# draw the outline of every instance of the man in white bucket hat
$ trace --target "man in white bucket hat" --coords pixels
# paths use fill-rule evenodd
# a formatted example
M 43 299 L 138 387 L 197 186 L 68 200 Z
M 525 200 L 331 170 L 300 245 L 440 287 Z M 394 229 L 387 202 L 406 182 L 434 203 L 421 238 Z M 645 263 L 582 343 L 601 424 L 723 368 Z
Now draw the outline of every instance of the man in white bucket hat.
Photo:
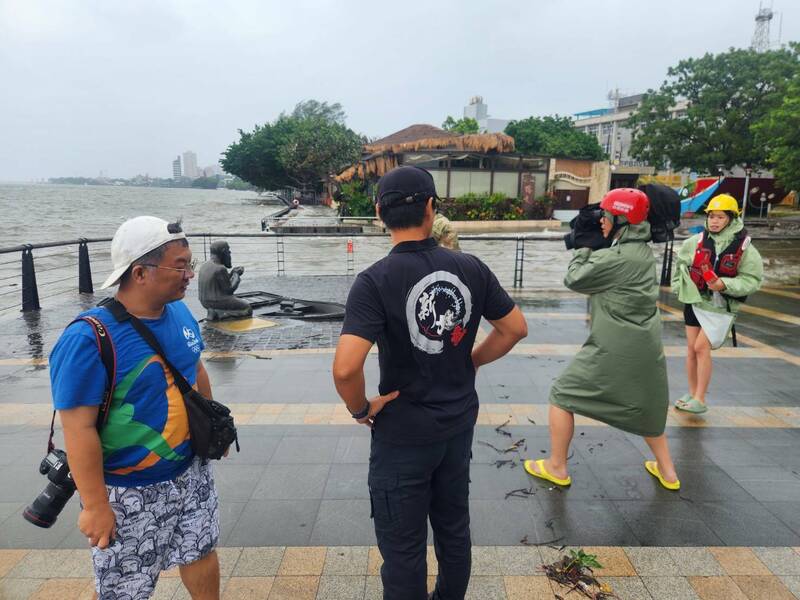
M 214 480 L 208 461 L 195 456 L 191 448 L 187 413 L 182 396 L 166 364 L 126 320 L 118 322 L 102 304 L 82 314 L 63 332 L 50 357 L 53 404 L 61 416 L 68 461 L 83 506 L 77 524 L 92 548 L 96 591 L 100 599 L 151 597 L 162 570 L 178 566 L 183 581 L 194 600 L 219 599 L 219 564 L 215 549 L 219 536 L 219 512 Z M 199 356 L 204 347 L 197 322 L 182 300 L 194 274 L 191 250 L 179 223 L 170 223 L 149 215 L 126 220 L 118 229 L 110 245 L 113 270 L 101 287 L 119 286 L 115 298 L 152 331 L 169 360 L 202 395 L 212 398 L 210 380 Z M 93 326 L 83 318 L 98 321 L 113 344 L 116 361 L 112 383 L 101 357 Z M 104 408 L 103 419 L 98 420 L 101 404 Z

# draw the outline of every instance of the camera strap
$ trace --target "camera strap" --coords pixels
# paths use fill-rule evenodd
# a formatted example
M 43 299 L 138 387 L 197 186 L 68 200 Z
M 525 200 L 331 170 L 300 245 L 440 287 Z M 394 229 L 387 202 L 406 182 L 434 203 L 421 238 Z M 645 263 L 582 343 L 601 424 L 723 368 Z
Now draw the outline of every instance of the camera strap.
M 121 323 L 128 321 L 134 329 L 161 358 L 172 374 L 174 381 L 181 393 L 186 409 L 192 447 L 195 453 L 202 458 L 219 459 L 226 455 L 231 444 L 235 442 L 237 453 L 240 449 L 237 434 L 233 419 L 228 408 L 210 398 L 206 398 L 192 387 L 183 375 L 168 359 L 153 332 L 138 318 L 127 311 L 126 307 L 115 298 L 110 298 L 103 301 L 102 306 L 109 310 L 115 319 Z
M 119 322 L 129 321 L 133 327 L 148 344 L 162 359 L 173 375 L 174 380 L 182 395 L 184 395 L 190 391 L 192 387 L 180 372 L 167 358 L 154 334 L 141 320 L 128 312 L 124 305 L 115 298 L 108 298 L 101 305 L 111 312 L 115 319 Z
M 93 316 L 83 316 L 72 321 L 67 327 L 82 321 L 87 323 L 92 327 L 100 356 L 105 369 L 108 383 L 103 401 L 99 407 L 97 423 L 98 432 L 105 425 L 113 395 L 115 384 L 117 363 L 115 349 L 109 332 L 105 325 L 100 320 Z M 48 453 L 55 448 L 53 441 L 55 433 L 55 422 L 56 412 L 54 409 L 51 423 L 48 444 Z

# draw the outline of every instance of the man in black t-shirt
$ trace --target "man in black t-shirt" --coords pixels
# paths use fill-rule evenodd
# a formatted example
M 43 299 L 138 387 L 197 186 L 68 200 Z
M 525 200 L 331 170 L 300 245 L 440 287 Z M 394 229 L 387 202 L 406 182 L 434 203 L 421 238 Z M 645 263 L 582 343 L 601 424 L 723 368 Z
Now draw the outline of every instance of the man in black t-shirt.
M 430 517 L 439 571 L 432 599 L 462 600 L 468 585 L 471 565 L 468 494 L 472 435 L 478 412 L 478 399 L 474 384 L 477 368 L 505 355 L 528 332 L 525 319 L 488 267 L 475 257 L 439 247 L 431 236 L 437 198 L 432 175 L 420 168 L 403 166 L 388 172 L 379 182 L 376 212 L 390 231 L 393 245 L 390 254 L 359 274 L 347 299 L 345 319 L 333 366 L 335 386 L 356 421 L 373 428 L 368 481 L 377 542 L 385 563 L 381 570 L 385 600 L 424 600 L 426 596 L 426 555 L 427 521 Z M 380 373 L 379 396 L 366 400 L 363 367 L 372 344 L 378 344 Z M 482 316 L 492 324 L 492 330 L 480 345 L 473 347 Z

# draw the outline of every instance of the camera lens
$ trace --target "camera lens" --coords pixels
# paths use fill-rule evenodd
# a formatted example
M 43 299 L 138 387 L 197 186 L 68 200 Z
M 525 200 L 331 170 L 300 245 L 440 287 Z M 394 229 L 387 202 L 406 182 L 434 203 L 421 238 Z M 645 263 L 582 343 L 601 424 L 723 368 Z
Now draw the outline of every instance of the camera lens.
M 23 517 L 29 522 L 39 527 L 48 528 L 54 524 L 58 516 L 75 491 L 75 486 L 71 479 L 60 484 L 49 482 L 45 488 L 27 508 L 23 512 Z

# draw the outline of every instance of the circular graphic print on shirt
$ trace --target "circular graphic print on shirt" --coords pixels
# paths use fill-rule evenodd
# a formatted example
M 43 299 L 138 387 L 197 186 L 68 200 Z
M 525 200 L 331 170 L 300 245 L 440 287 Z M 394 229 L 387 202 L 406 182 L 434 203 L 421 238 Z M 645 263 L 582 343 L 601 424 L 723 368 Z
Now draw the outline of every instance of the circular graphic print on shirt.
M 446 271 L 436 271 L 422 278 L 409 292 L 406 303 L 406 317 L 412 344 L 417 348 L 429 354 L 442 354 L 445 342 L 457 347 L 466 333 L 466 326 L 471 316 L 472 302 L 470 290 L 456 275 Z

